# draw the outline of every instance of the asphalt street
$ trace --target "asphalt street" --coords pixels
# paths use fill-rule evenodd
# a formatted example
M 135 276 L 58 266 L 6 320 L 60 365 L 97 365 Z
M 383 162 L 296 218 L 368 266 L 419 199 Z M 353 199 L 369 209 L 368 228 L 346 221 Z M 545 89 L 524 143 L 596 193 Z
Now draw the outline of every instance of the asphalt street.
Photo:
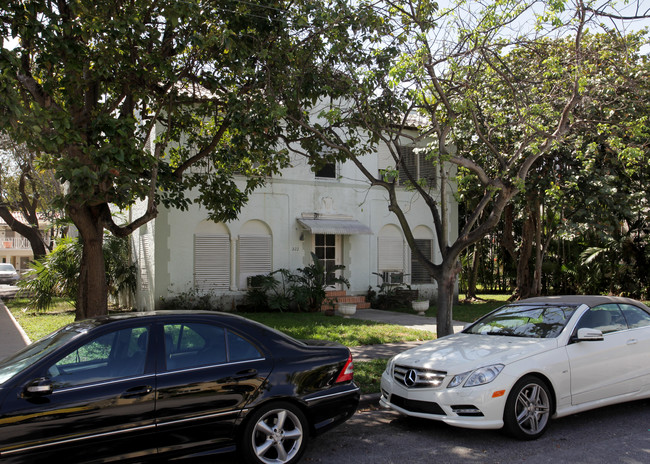
M 643 400 L 582 413 L 552 421 L 549 431 L 537 441 L 517 441 L 497 431 L 470 430 L 452 427 L 440 422 L 405 417 L 393 411 L 380 409 L 360 411 L 344 424 L 311 440 L 301 463 L 310 464 L 495 464 L 558 464 L 562 463 L 581 464 L 647 464 L 650 460 L 650 400 Z M 240 464 L 237 455 L 232 453 L 219 457 L 220 464 Z M 215 462 L 213 458 L 195 461 L 201 464 Z
M 357 413 L 353 418 L 341 427 L 332 430 L 312 441 L 304 459 L 305 463 L 368 464 L 374 463 L 391 464 L 420 464 L 443 463 L 447 464 L 494 463 L 556 464 L 561 463 L 584 464 L 647 464 L 650 460 L 650 400 L 644 400 L 601 409 L 554 420 L 546 434 L 538 440 L 522 442 L 504 435 L 498 431 L 486 431 L 455 428 L 443 423 L 421 419 L 408 418 L 392 411 L 381 410 Z

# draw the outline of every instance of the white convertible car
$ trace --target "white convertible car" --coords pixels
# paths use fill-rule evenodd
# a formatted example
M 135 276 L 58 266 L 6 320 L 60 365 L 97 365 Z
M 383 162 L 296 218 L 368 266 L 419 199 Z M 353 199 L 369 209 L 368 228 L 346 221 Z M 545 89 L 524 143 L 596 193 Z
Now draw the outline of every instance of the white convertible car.
M 625 298 L 598 296 L 561 296 L 528 299 L 504 306 L 492 312 L 457 334 L 441 338 L 404 352 L 392 358 L 382 376 L 380 404 L 407 415 L 443 421 L 455 426 L 479 429 L 503 429 L 519 439 L 535 439 L 546 431 L 551 417 L 560 417 L 594 408 L 632 400 L 650 397 L 650 308 L 637 301 Z

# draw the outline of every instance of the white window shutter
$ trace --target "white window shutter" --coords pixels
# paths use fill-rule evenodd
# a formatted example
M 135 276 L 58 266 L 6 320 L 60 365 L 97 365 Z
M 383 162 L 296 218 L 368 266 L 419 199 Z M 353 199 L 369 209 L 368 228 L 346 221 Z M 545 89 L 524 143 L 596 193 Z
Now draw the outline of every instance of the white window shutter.
M 405 255 L 404 250 L 404 240 L 400 237 L 378 237 L 378 269 L 380 272 L 385 271 L 396 271 L 403 272 L 405 268 L 404 263 L 404 259 Z
M 195 287 L 202 290 L 219 289 L 228 289 L 230 285 L 230 237 L 227 235 L 195 235 L 194 240 L 194 277 Z
M 151 235 L 147 234 L 144 234 L 139 236 L 139 254 L 138 258 L 139 262 L 140 286 L 141 290 L 146 291 L 150 290 L 150 284 L 148 263 L 154 262 L 151 244 Z
M 239 281 L 238 286 L 243 289 L 247 287 L 247 278 L 252 276 L 269 274 L 272 270 L 272 241 L 270 235 L 240 235 L 238 242 L 238 259 Z
M 411 283 L 418 284 L 427 284 L 432 282 L 432 279 L 429 275 L 425 266 L 420 263 L 413 252 L 411 252 Z M 433 260 L 433 240 L 429 239 L 416 239 L 415 242 L 418 247 L 429 260 Z

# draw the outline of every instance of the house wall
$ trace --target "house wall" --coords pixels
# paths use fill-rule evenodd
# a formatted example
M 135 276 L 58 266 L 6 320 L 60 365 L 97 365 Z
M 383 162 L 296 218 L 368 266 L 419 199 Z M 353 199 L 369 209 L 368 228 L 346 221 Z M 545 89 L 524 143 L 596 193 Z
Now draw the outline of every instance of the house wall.
M 341 262 L 345 266 L 344 275 L 350 282 L 349 294 L 366 294 L 369 287 L 376 288 L 380 282 L 374 273 L 378 271 L 378 239 L 381 234 L 389 233 L 399 239 L 403 234 L 394 215 L 388 211 L 385 190 L 378 188 L 371 188 L 353 163 L 347 162 L 338 166 L 338 177 L 334 179 L 317 179 L 303 158 L 295 157 L 291 167 L 283 171 L 282 176 L 269 179 L 266 185 L 254 192 L 236 220 L 223 224 L 216 224 L 208 220 L 208 211 L 197 205 L 190 207 L 187 211 L 160 209 L 158 217 L 133 234 L 134 256 L 140 268 L 136 305 L 143 310 L 154 309 L 161 300 L 175 294 L 192 291 L 194 287 L 194 234 L 228 234 L 231 246 L 231 271 L 236 274 L 231 277 L 229 287 L 212 291 L 223 310 L 231 310 L 242 300 L 245 290 L 238 278 L 237 259 L 238 237 L 243 234 L 270 234 L 272 238 L 271 270 L 283 268 L 293 270 L 311 264 L 312 234 L 300 226 L 296 220 L 304 214 L 318 213 L 322 217 L 350 217 L 369 227 L 373 231 L 373 235 L 341 235 Z M 404 190 L 400 193 L 399 198 L 417 238 L 434 238 L 433 221 L 427 207 L 418 195 Z M 365 156 L 364 163 L 373 173 L 388 162 L 387 151 L 376 156 Z M 424 296 L 435 297 L 435 283 L 414 286 Z M 457 231 L 457 209 L 455 203 L 450 205 L 452 235 Z M 140 204 L 131 213 L 135 217 L 145 206 Z M 440 254 L 434 249 L 434 260 L 439 262 Z M 410 262 L 406 262 L 404 271 L 408 274 Z

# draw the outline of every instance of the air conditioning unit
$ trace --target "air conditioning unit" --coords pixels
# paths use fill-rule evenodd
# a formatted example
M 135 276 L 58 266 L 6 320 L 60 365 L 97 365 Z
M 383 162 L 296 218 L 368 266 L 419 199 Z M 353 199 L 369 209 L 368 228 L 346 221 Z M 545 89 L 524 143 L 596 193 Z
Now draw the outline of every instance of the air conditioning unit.
M 260 284 L 259 280 L 265 276 L 257 274 L 250 275 L 252 274 L 241 274 L 240 279 L 240 281 L 245 281 L 246 285 L 245 289 L 249 289 L 258 288 Z
M 388 271 L 384 271 L 382 274 L 383 283 L 388 284 L 400 284 L 404 283 L 404 272 Z

